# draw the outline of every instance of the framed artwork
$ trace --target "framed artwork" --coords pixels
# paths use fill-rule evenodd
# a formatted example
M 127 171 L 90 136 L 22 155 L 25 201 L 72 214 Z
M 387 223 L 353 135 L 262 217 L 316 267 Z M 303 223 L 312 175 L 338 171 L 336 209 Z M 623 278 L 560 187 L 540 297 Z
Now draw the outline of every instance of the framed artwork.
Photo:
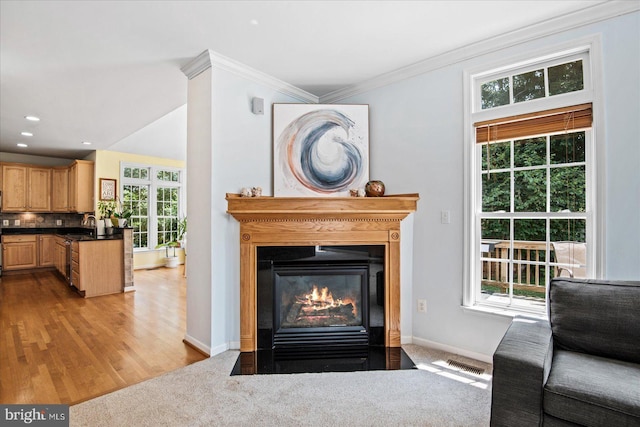
M 116 191 L 117 185 L 117 179 L 112 179 L 100 178 L 99 180 L 100 196 L 100 200 L 107 201 L 112 201 L 116 200 L 117 195 Z
M 273 104 L 274 178 L 274 196 L 349 196 L 349 189 L 363 188 L 369 179 L 369 138 L 368 105 L 308 104 Z

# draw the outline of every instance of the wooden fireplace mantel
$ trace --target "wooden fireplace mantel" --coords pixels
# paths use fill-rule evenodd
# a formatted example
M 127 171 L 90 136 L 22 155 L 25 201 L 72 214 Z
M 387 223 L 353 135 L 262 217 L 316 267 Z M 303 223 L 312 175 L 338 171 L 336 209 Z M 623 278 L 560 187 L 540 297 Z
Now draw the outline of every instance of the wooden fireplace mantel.
M 400 347 L 400 221 L 417 209 L 418 194 L 408 194 L 379 197 L 325 197 L 321 198 L 303 197 L 242 197 L 237 194 L 226 194 L 227 212 L 240 222 L 240 351 L 249 352 L 257 350 L 257 246 L 313 245 L 385 245 L 385 347 Z

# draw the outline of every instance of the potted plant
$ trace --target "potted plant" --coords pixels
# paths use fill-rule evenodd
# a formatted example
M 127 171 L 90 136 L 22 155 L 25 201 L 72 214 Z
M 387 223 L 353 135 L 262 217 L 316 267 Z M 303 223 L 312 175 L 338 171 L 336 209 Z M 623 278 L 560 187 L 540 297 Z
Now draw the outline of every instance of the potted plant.
M 98 201 L 98 209 L 100 213 L 101 217 L 104 221 L 105 227 L 112 227 L 112 222 L 111 218 L 113 214 L 116 209 L 116 205 L 115 201 Z
M 184 247 L 187 228 L 187 221 L 186 217 L 182 218 L 183 219 L 178 220 L 176 237 L 175 240 L 157 245 L 156 248 L 165 248 L 165 256 L 164 260 L 165 264 L 165 267 L 172 268 L 176 268 L 178 265 L 179 259 L 176 253 L 176 248 Z M 172 248 L 171 256 L 169 249 Z
M 132 215 L 132 211 L 124 208 L 119 198 L 118 197 L 115 207 L 112 218 L 113 225 L 122 228 L 126 227 L 129 219 Z
M 118 227 L 123 228 L 127 226 L 130 218 L 132 215 L 132 211 L 126 209 L 119 212 L 115 212 L 113 216 L 117 219 L 118 225 Z

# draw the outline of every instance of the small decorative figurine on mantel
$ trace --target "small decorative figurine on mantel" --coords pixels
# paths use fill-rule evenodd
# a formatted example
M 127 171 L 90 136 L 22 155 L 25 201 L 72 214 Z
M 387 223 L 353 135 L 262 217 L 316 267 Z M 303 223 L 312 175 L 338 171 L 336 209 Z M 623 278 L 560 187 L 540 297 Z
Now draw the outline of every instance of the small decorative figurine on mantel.
M 240 193 L 241 197 L 261 197 L 262 195 L 262 188 L 260 187 L 253 187 L 251 188 L 247 187 L 243 187 Z

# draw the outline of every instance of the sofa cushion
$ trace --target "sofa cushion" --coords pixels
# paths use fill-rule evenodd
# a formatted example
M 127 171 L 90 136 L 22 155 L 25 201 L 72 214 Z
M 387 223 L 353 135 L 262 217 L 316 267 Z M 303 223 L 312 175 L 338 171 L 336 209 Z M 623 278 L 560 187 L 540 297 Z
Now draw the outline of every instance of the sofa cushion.
M 553 356 L 552 368 L 544 388 L 543 404 L 544 412 L 563 420 L 587 426 L 640 426 L 640 365 L 576 352 L 556 350 Z
M 640 304 L 640 282 L 618 282 L 583 279 L 562 279 L 556 278 L 551 281 L 549 288 L 549 317 L 555 345 L 562 349 L 581 352 L 633 362 L 640 363 Z

